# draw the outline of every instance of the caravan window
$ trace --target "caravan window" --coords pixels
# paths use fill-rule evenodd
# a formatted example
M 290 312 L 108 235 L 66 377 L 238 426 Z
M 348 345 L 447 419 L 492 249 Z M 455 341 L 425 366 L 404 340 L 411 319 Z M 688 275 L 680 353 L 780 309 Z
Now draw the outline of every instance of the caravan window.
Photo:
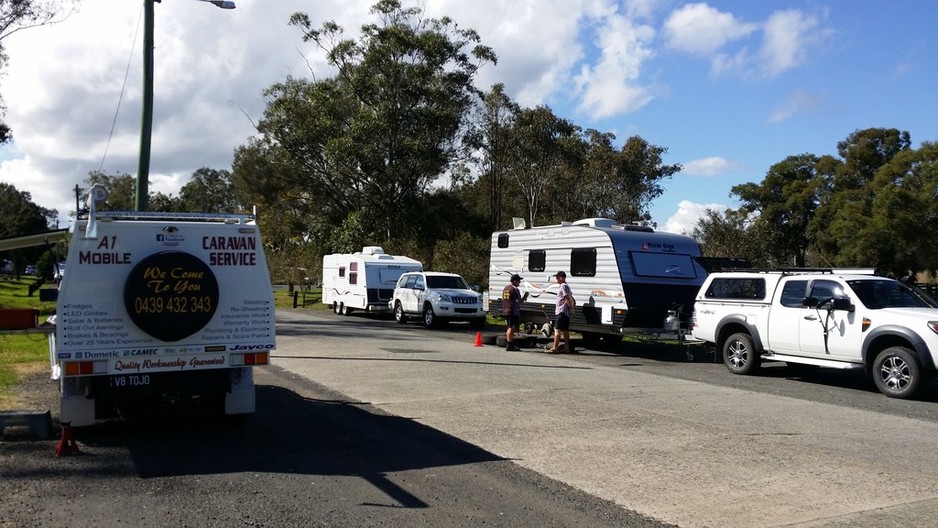
M 534 272 L 541 272 L 546 270 L 546 250 L 530 250 L 528 256 L 528 270 Z
M 498 235 L 497 244 L 497 248 L 507 248 L 509 244 L 509 235 L 506 233 L 502 233 Z
M 344 266 L 340 266 L 338 272 L 339 270 L 339 276 L 340 278 L 344 278 L 346 275 Z
M 596 248 L 586 248 L 584 249 L 573 249 L 571 255 L 570 272 L 572 276 L 579 277 L 592 277 L 596 275 Z
M 353 285 L 357 285 L 357 262 L 351 262 L 349 265 L 349 284 Z
M 394 285 L 398 280 L 401 274 L 401 270 L 399 269 L 379 268 L 378 272 L 379 280 L 380 284 Z
M 695 267 L 691 257 L 685 254 L 655 253 L 632 251 L 630 255 L 635 275 L 642 277 L 657 277 L 687 279 L 693 279 L 697 276 Z

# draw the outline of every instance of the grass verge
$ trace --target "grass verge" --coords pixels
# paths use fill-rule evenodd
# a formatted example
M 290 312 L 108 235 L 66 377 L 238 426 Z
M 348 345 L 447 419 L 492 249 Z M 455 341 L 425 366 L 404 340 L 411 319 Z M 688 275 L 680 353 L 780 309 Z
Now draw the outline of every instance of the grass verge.
M 0 408 L 12 408 L 18 402 L 12 389 L 22 376 L 44 369 L 48 369 L 48 340 L 44 334 L 27 334 L 13 330 L 4 331 L 0 330 L 0 381 Z M 40 310 L 39 321 L 43 321 L 55 311 L 55 303 L 43 303 L 39 301 L 39 295 L 37 290 L 30 295 L 30 286 L 35 282 L 34 278 L 17 280 L 7 279 L 0 280 L 0 308 L 36 308 Z

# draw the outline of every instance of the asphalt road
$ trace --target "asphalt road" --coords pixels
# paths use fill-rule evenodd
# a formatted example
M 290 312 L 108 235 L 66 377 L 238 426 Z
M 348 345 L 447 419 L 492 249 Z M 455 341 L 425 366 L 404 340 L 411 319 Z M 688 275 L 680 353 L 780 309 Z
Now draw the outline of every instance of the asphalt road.
M 614 353 L 591 351 L 558 356 L 474 346 L 475 332 L 463 325 L 432 331 L 383 319 L 289 310 L 278 312 L 278 346 L 270 367 L 256 369 L 258 411 L 238 428 L 206 419 L 200 414 L 104 424 L 76 434 L 84 455 L 53 458 L 54 441 L 0 441 L 0 527 L 81 525 L 104 526 L 542 526 L 822 527 L 933 526 L 938 515 L 938 408 L 934 383 L 922 401 L 893 401 L 876 392 L 872 382 L 854 373 L 817 371 L 801 378 L 785 367 L 768 368 L 762 376 L 732 376 L 699 346 L 689 362 L 685 350 L 627 343 Z
M 665 350 L 646 344 L 623 346 L 616 354 L 588 351 L 575 355 L 554 356 L 535 352 L 508 352 L 492 346 L 474 347 L 474 332 L 461 325 L 439 332 L 372 318 L 285 312 L 281 315 L 275 364 L 359 400 L 458 438 L 507 460 L 638 513 L 685 527 L 866 526 L 934 526 L 938 512 L 938 429 L 934 383 L 922 401 L 892 400 L 878 393 L 870 380 L 856 373 L 818 371 L 802 377 L 784 366 L 768 367 L 760 377 L 733 376 L 702 349 L 695 349 L 690 363 L 684 350 Z

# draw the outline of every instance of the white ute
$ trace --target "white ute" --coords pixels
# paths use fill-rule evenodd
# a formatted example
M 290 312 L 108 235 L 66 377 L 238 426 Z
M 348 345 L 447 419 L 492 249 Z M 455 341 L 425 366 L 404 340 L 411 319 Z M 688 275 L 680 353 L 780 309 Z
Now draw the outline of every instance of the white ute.
M 935 376 L 938 363 L 938 311 L 935 301 L 920 291 L 895 280 L 853 270 L 825 270 L 807 269 L 757 272 L 717 272 L 709 275 L 697 295 L 694 306 L 693 333 L 695 338 L 714 344 L 728 370 L 736 374 L 755 374 L 763 361 L 781 361 L 797 369 L 817 367 L 866 370 L 881 392 L 890 397 L 907 398 L 914 396 L 925 376 Z
M 98 419 L 121 415 L 121 409 L 135 407 L 149 410 L 161 405 L 197 400 L 226 415 L 242 415 L 256 410 L 252 366 L 269 364 L 269 352 L 275 348 L 275 310 L 271 284 L 259 230 L 252 216 L 196 213 L 92 212 L 75 220 L 69 233 L 68 270 L 59 287 L 54 334 L 50 335 L 51 376 L 61 383 L 61 421 L 76 426 L 92 425 Z

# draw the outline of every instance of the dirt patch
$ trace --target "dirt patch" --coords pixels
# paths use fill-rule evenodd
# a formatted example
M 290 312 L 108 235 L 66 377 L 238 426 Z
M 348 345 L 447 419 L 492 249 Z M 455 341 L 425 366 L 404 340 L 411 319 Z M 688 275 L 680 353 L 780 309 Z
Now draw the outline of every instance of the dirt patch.
M 36 363 L 10 365 L 19 378 L 17 384 L 13 386 L 10 394 L 0 398 L 0 410 L 26 412 L 43 412 L 50 409 L 55 416 L 59 414 L 59 404 L 58 383 L 50 378 L 49 365 L 43 362 Z

